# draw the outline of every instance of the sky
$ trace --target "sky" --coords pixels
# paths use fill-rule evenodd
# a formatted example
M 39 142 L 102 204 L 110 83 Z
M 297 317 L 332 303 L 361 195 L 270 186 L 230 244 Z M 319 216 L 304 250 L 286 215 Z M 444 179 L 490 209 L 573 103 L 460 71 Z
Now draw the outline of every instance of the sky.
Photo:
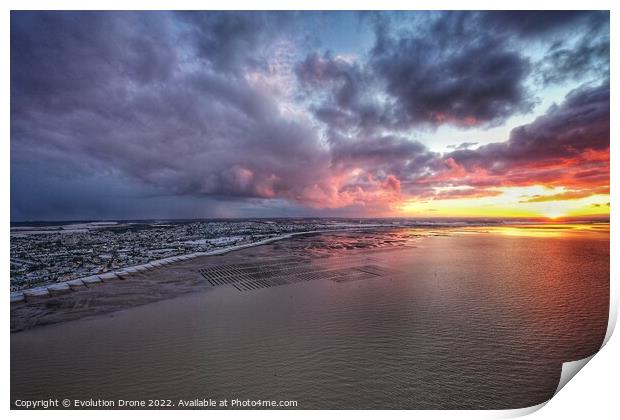
M 609 13 L 584 11 L 408 12 L 11 12 L 11 221 L 329 216 L 336 217 L 546 217 L 609 215 L 610 90 L 609 85 Z

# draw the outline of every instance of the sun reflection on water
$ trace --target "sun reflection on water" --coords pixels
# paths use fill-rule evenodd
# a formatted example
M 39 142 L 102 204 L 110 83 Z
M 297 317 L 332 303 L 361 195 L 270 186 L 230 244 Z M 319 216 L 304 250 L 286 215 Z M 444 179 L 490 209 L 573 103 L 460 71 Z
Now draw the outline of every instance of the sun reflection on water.
M 555 223 L 553 224 L 532 224 L 501 226 L 493 226 L 485 227 L 484 230 L 489 233 L 509 236 L 532 237 L 569 237 L 580 236 L 584 234 L 592 235 L 597 234 L 607 236 L 609 235 L 609 223 L 581 224 L 573 223 L 569 224 Z M 476 228 L 475 231 L 480 231 L 480 228 Z M 463 231 L 468 232 L 467 228 Z

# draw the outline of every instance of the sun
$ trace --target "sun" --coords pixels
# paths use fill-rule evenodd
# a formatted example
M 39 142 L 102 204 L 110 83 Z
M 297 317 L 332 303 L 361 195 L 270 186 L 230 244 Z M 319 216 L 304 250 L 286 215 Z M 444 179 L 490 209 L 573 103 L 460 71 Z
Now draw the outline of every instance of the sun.
M 551 220 L 555 220 L 559 218 L 564 216 L 564 214 L 558 211 L 549 211 L 544 214 L 545 217 Z

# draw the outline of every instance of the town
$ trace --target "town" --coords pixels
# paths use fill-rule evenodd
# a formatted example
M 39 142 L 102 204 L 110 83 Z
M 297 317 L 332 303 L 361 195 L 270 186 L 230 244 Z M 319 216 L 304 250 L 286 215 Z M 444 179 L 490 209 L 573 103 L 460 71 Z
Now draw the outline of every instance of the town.
M 357 226 L 377 226 L 378 220 L 279 219 L 264 220 L 179 221 L 97 222 L 74 223 L 28 226 L 22 224 L 11 227 L 10 261 L 11 267 L 10 286 L 12 292 L 40 285 L 65 281 L 102 273 L 170 257 L 200 252 L 207 252 L 221 248 L 249 244 L 285 234 L 323 230 L 339 229 Z

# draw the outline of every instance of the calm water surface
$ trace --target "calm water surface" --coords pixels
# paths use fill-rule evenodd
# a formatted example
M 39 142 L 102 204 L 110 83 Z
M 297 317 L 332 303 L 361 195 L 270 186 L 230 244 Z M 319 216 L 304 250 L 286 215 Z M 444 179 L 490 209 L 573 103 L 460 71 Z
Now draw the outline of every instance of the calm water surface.
M 228 282 L 214 287 L 192 265 L 120 285 L 105 285 L 39 304 L 12 308 L 12 325 L 16 332 L 11 335 L 11 398 L 152 399 L 236 398 L 258 400 L 297 400 L 299 408 L 487 408 L 498 409 L 531 406 L 551 398 L 558 384 L 562 363 L 595 354 L 605 335 L 609 302 L 609 225 L 600 226 L 476 228 L 421 234 L 413 229 L 384 232 L 312 235 L 236 252 L 199 263 L 217 273 L 231 265 Z M 261 287 L 241 288 L 240 272 L 266 280 Z M 187 293 L 164 299 L 164 290 L 173 290 L 176 280 Z M 120 303 L 109 296 L 130 296 L 137 296 Z M 252 273 L 257 264 L 264 267 Z

